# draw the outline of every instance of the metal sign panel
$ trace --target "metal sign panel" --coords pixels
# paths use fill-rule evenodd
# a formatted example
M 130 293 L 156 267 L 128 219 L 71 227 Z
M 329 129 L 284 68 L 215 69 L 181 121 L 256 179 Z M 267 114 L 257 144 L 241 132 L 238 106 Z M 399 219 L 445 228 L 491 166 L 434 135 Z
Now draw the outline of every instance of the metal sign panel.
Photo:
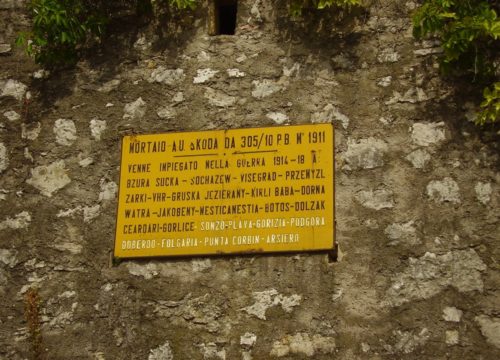
M 122 158 L 114 256 L 121 258 L 221 254 L 261 252 L 282 252 L 332 249 L 334 244 L 334 138 L 332 124 L 317 124 L 277 127 L 124 136 L 122 143 Z

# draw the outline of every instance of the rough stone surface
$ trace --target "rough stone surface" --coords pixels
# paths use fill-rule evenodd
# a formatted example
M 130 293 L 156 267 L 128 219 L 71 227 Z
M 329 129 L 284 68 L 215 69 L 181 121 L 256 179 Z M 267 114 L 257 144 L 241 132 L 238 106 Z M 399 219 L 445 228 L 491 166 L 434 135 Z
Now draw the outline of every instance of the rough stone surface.
M 395 223 L 390 225 L 386 227 L 384 231 L 390 241 L 389 240 L 389 245 L 393 245 L 404 244 L 410 246 L 417 245 L 421 243 L 420 239 L 418 238 L 417 231 L 414 221 L 410 221 L 406 223 Z
M 267 290 L 265 291 L 252 293 L 255 300 L 254 304 L 242 309 L 247 313 L 256 317 L 263 320 L 266 320 L 266 313 L 269 308 L 277 306 L 281 306 L 284 311 L 288 313 L 292 311 L 294 307 L 299 306 L 301 302 L 302 296 L 296 294 L 289 296 L 280 295 L 276 289 Z
M 31 177 L 26 182 L 37 189 L 43 196 L 51 197 L 53 193 L 63 188 L 71 182 L 71 180 L 67 174 L 64 160 L 58 160 L 46 166 L 38 166 L 31 170 Z
M 463 312 L 460 310 L 454 307 L 447 307 L 443 309 L 443 318 L 445 321 L 454 322 L 460 322 Z
M 481 332 L 490 344 L 500 349 L 500 318 L 496 317 L 491 317 L 484 315 L 480 315 L 475 318 L 476 322 L 480 325 Z
M 252 81 L 254 88 L 252 91 L 252 96 L 259 99 L 262 99 L 271 95 L 283 89 L 283 86 L 271 80 Z
M 463 250 L 451 251 L 443 255 L 437 255 L 429 252 L 419 258 L 410 258 L 406 269 L 394 277 L 390 288 L 387 295 L 390 303 L 396 306 L 417 299 L 426 299 L 436 295 L 448 286 L 452 286 L 460 292 L 483 291 L 483 282 L 481 274 L 486 268 L 486 266 L 474 250 Z
M 360 191 L 355 195 L 355 199 L 362 205 L 367 208 L 375 210 L 389 209 L 394 207 L 393 193 L 389 190 L 385 189 L 378 189 L 374 190 Z
M 101 136 L 104 131 L 106 130 L 107 125 L 106 121 L 95 118 L 90 121 L 90 129 L 92 137 L 96 140 L 101 140 Z
M 125 105 L 123 118 L 126 119 L 139 119 L 143 118 L 146 112 L 147 106 L 145 101 L 140 97 L 133 102 L 132 102 Z
M 9 217 L 0 223 L 0 230 L 9 229 L 15 230 L 19 229 L 23 229 L 28 227 L 31 221 L 31 216 L 27 211 L 23 211 L 12 218 Z
M 366 9 L 342 11 L 332 7 L 290 18 L 289 1 L 238 0 L 235 34 L 211 36 L 212 2 L 196 1 L 196 9 L 173 12 L 156 0 L 147 16 L 138 17 L 131 1 L 115 2 L 105 41 L 84 52 L 73 68 L 46 71 L 13 45 L 18 33 L 31 30 L 27 0 L 0 0 L 0 43 L 13 46 L 9 53 L 0 56 L 0 134 L 2 171 L 0 175 L 0 359 L 19 360 L 33 358 L 25 310 L 25 295 L 30 288 L 39 292 L 43 357 L 47 359 L 219 359 L 350 359 L 371 360 L 498 359 L 498 291 L 499 227 L 498 168 L 500 157 L 497 127 L 477 127 L 470 122 L 480 99 L 473 97 L 475 84 L 443 78 L 437 65 L 442 45 L 435 39 L 415 40 L 412 35 L 412 16 L 422 1 L 364 1 Z M 315 252 L 145 259 L 113 259 L 120 170 L 122 136 L 317 123 L 331 123 L 335 130 L 334 165 L 336 253 Z M 55 141 L 54 126 L 57 119 L 72 119 L 76 130 L 64 146 Z M 254 216 L 262 220 L 318 217 L 319 212 L 260 212 Z M 292 196 L 258 198 L 262 203 L 308 201 L 313 196 L 297 193 Z M 246 173 L 283 172 L 285 166 L 269 164 L 238 170 Z M 180 223 L 192 221 L 186 215 L 134 220 L 138 222 Z M 154 206 L 176 208 L 203 205 L 207 200 L 185 202 L 168 200 Z M 202 186 L 153 188 L 154 192 L 192 191 L 200 187 L 202 200 L 206 189 Z M 179 158 L 175 161 L 197 161 L 199 174 L 224 172 L 208 168 L 201 158 Z M 252 233 L 280 234 L 300 228 L 252 229 Z M 273 192 L 283 181 L 254 183 Z M 137 239 L 166 238 L 166 234 L 135 234 Z M 192 82 L 204 68 L 219 72 L 211 77 L 203 71 L 200 84 Z M 309 168 L 307 133 L 303 146 L 294 150 L 304 153 Z M 119 192 L 145 192 L 122 184 Z M 152 154 L 142 153 L 136 162 L 147 163 Z M 173 171 L 160 176 L 187 176 L 186 171 Z M 173 232 L 167 238 L 185 238 L 189 234 Z M 104 132 L 97 121 L 91 126 L 92 119 L 107 122 Z M 318 225 L 313 232 L 319 237 L 324 227 Z M 240 156 L 227 155 L 232 165 Z M 315 180 L 305 179 L 302 185 L 315 184 Z M 209 216 L 207 221 L 221 220 L 219 216 Z M 247 158 L 264 156 L 253 152 Z
M 195 84 L 199 84 L 208 82 L 211 78 L 212 79 L 219 71 L 208 68 L 204 69 L 201 69 L 197 70 L 197 75 L 194 77 L 193 82 Z
M 489 183 L 478 182 L 475 186 L 476 197 L 478 201 L 484 205 L 486 205 L 490 202 L 491 198 L 492 190 L 491 183 Z
M 355 140 L 348 139 L 348 148 L 343 157 L 345 162 L 349 165 L 350 169 L 354 170 L 359 169 L 371 169 L 383 166 L 384 164 L 384 155 L 387 150 L 387 146 L 383 141 L 373 138 L 369 138 L 365 139 Z
M 410 153 L 406 158 L 407 160 L 411 162 L 414 168 L 421 169 L 425 167 L 427 163 L 431 160 L 431 155 L 426 151 L 422 149 L 418 149 Z
M 22 117 L 14 110 L 10 110 L 3 113 L 3 114 L 8 120 L 12 122 L 17 121 Z
M 157 348 L 151 350 L 149 356 L 148 355 L 148 360 L 172 360 L 174 359 L 172 351 L 170 345 L 170 344 L 167 340 L 167 342 Z
M 76 126 L 72 120 L 62 119 L 57 119 L 54 125 L 53 131 L 56 137 L 56 142 L 61 145 L 66 146 L 71 146 L 77 138 L 76 133 Z
M 7 155 L 7 150 L 6 146 L 2 143 L 0 141 L 0 173 L 1 173 L 7 169 L 9 162 L 8 153 Z
M 324 337 L 318 334 L 311 336 L 306 333 L 298 333 L 294 335 L 287 335 L 281 340 L 274 343 L 271 351 L 270 356 L 275 357 L 282 357 L 290 355 L 299 354 L 304 355 L 308 357 L 312 357 L 318 354 L 332 354 L 335 350 L 336 345 L 335 343 L 335 339 L 331 337 Z
M 442 180 L 434 180 L 430 182 L 427 186 L 427 195 L 432 199 L 437 202 L 442 202 L 440 203 L 448 202 L 456 204 L 460 203 L 460 194 L 458 185 L 452 178 L 446 177 Z
M 416 145 L 425 147 L 433 145 L 437 145 L 446 139 L 444 127 L 444 122 L 438 123 L 416 123 L 412 125 L 411 130 L 411 136 L 412 140 Z
M 26 94 L 27 90 L 27 86 L 19 81 L 11 79 L 6 80 L 0 80 L 0 97 L 12 97 L 19 101 L 23 100 Z

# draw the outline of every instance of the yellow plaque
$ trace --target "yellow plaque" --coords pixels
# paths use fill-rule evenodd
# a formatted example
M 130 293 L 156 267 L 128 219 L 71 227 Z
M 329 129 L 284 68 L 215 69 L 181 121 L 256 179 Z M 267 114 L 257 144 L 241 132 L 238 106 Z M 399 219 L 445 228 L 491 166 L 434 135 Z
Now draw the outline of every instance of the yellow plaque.
M 332 124 L 318 124 L 277 127 L 125 136 L 123 140 L 118 208 L 114 255 L 119 258 L 267 252 L 281 252 L 332 249 L 334 244 L 334 138 Z

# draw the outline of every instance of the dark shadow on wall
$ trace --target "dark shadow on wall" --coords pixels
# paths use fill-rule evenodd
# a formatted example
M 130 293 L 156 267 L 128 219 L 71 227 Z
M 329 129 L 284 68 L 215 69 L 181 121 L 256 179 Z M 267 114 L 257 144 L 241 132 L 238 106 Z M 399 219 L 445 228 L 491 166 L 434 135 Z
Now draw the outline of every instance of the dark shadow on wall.
M 288 5 L 290 1 L 284 0 L 276 2 L 274 16 L 279 39 L 283 43 L 299 44 L 314 53 L 320 51 L 320 55 L 336 56 L 342 54 L 350 65 L 346 70 L 356 70 L 359 60 L 355 53 L 355 49 L 363 35 L 357 28 L 359 28 L 359 24 L 365 22 L 368 17 L 368 8 L 353 7 L 349 10 L 333 7 L 320 10 L 312 8 L 304 8 L 301 15 L 297 16 L 293 16 Z

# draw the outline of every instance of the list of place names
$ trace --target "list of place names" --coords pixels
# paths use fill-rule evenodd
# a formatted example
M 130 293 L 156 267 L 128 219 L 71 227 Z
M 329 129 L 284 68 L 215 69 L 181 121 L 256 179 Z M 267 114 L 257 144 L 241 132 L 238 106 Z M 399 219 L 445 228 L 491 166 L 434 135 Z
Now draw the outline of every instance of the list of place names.
M 127 136 L 123 138 L 119 196 L 115 244 L 115 256 L 119 258 L 269 252 L 307 251 L 332 249 L 334 240 L 334 159 L 333 128 L 331 124 L 293 126 Z

